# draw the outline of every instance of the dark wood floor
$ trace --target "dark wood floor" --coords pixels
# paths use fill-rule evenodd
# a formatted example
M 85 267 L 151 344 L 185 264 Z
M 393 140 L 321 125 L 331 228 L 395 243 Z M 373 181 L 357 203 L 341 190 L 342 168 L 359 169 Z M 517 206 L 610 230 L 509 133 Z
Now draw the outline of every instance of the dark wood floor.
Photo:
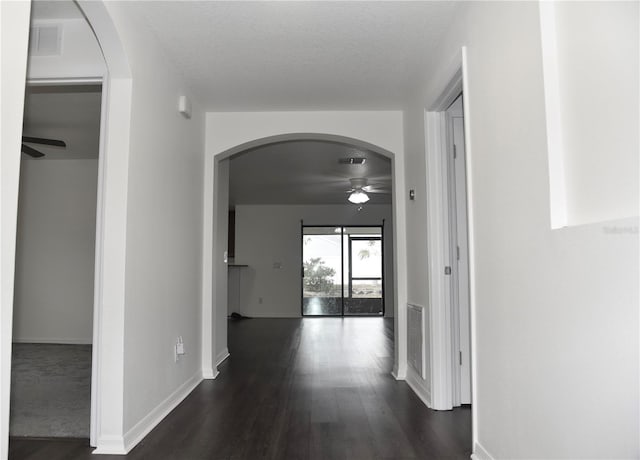
M 165 459 L 186 460 L 209 459 L 321 459 L 325 460 L 424 459 L 468 459 L 471 453 L 471 416 L 468 407 L 440 413 L 427 409 L 404 382 L 395 381 L 390 375 L 393 351 L 392 322 L 381 318 L 311 318 L 307 319 L 251 319 L 229 323 L 229 344 L 231 357 L 220 366 L 220 375 L 215 381 L 205 381 L 127 456 L 94 456 L 86 441 L 60 441 L 11 439 L 9 458 L 13 460 L 134 459 Z

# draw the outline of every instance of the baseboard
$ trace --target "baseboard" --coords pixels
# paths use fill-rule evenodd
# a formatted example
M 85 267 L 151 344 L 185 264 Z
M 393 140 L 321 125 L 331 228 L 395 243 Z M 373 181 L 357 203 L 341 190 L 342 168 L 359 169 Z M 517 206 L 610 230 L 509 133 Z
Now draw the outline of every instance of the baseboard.
M 215 370 L 214 372 L 213 368 L 203 368 L 202 373 L 203 379 L 208 379 L 206 380 L 214 379 L 219 375 L 219 371 Z
M 424 381 L 413 369 L 409 368 L 407 372 L 407 376 L 406 381 L 409 386 L 414 392 L 422 401 L 426 406 L 430 408 L 432 407 L 431 396 L 431 391 L 424 386 Z
M 103 437 L 99 438 L 96 449 L 91 454 L 117 455 L 127 455 L 127 450 L 125 449 L 124 438 L 119 436 L 117 437 Z
M 216 357 L 216 367 L 218 366 L 227 359 L 230 355 L 228 348 L 224 348 Z
M 79 339 L 57 338 L 13 338 L 12 341 L 14 343 L 23 343 L 46 344 L 62 344 L 85 345 L 92 345 L 92 339 Z
M 490 454 L 488 452 L 479 442 L 476 442 L 474 448 L 473 454 L 471 455 L 471 459 L 474 460 L 494 460 L 494 457 Z
M 407 366 L 405 365 L 400 365 L 396 362 L 395 361 L 391 374 L 396 380 L 405 380 L 407 375 Z
M 124 443 L 125 453 L 129 452 L 178 405 L 184 400 L 203 379 L 201 370 L 200 370 L 178 388 L 167 398 L 142 419 L 124 435 Z

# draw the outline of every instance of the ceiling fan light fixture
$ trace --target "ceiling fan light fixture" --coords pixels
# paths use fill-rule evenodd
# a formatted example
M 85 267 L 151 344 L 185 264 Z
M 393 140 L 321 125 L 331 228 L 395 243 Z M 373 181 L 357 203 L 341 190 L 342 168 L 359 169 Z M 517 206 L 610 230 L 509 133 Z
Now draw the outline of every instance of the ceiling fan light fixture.
M 367 194 L 361 190 L 355 190 L 349 195 L 348 200 L 352 203 L 357 204 L 361 204 L 365 203 L 370 200 Z

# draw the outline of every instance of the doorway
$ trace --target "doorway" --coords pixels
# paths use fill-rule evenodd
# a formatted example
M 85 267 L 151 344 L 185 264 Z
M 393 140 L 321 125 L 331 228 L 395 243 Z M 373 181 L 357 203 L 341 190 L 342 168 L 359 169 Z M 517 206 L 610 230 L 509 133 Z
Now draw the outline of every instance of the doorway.
M 447 179 L 449 239 L 449 258 L 451 264 L 450 288 L 452 327 L 453 371 L 453 406 L 471 403 L 471 371 L 470 326 L 469 274 L 468 223 L 465 150 L 463 97 L 461 93 L 446 110 L 446 122 L 448 134 Z
M 13 320 L 12 379 L 10 401 L 10 435 L 24 437 L 90 438 L 94 281 L 98 171 L 102 101 L 102 85 L 95 82 L 84 84 L 30 84 L 26 87 L 19 194 Z
M 385 307 L 384 296 L 384 275 L 383 226 L 306 226 L 302 225 L 302 316 L 384 316 Z

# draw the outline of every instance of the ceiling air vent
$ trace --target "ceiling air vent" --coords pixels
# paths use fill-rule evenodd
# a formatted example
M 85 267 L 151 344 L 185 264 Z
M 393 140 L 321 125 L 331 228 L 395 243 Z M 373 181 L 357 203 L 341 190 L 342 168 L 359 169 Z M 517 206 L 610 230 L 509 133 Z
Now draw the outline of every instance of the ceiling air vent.
M 343 164 L 360 165 L 364 164 L 366 160 L 366 158 L 360 157 L 350 157 L 346 158 L 342 158 L 338 160 L 339 164 Z
M 62 30 L 61 25 L 56 24 L 52 25 L 41 25 L 31 28 L 30 35 L 30 54 L 34 56 L 57 56 L 61 54 Z

